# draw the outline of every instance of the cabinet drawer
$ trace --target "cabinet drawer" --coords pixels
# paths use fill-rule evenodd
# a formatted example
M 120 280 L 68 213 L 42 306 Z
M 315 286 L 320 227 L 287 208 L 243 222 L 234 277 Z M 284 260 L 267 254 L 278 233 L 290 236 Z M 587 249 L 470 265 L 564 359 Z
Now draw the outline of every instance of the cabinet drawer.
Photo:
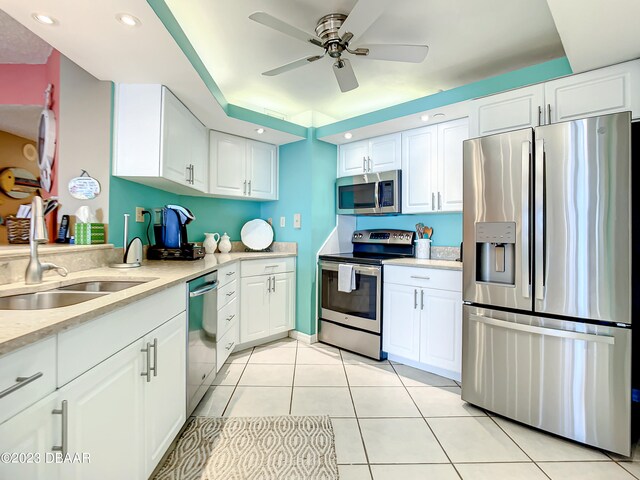
M 234 323 L 237 323 L 239 316 L 239 300 L 235 295 L 226 305 L 218 310 L 217 321 L 217 338 L 224 336 Z
M 58 335 L 58 387 L 64 385 L 143 336 L 185 310 L 187 294 L 185 284 L 180 284 L 119 309 Z
M 295 258 L 291 257 L 286 258 L 279 258 L 242 261 L 241 266 L 241 276 L 245 277 L 263 275 L 270 275 L 280 273 L 291 272 L 295 271 Z
M 219 310 L 226 305 L 233 299 L 237 296 L 238 292 L 238 282 L 234 280 L 226 285 L 218 288 L 217 293 L 217 306 L 218 310 Z
M 461 271 L 416 267 L 384 266 L 384 282 L 397 284 L 423 287 L 460 292 L 462 291 L 462 273 Z
M 235 262 L 229 265 L 226 265 L 218 269 L 218 280 L 219 284 L 218 288 L 222 287 L 237 279 L 239 276 L 239 266 L 240 266 L 238 262 Z
M 233 351 L 239 340 L 239 322 L 233 322 L 232 326 L 220 340 L 218 340 L 216 348 L 217 362 L 216 369 L 219 371 L 226 360 Z
M 25 347 L 0 358 L 0 391 L 6 395 L 0 398 L 0 423 L 33 404 L 55 390 L 56 386 L 56 336 L 47 339 Z M 24 380 L 20 382 L 16 380 L 18 377 L 27 379 L 34 378 L 32 381 Z M 19 385 L 23 385 L 7 394 L 7 390 Z

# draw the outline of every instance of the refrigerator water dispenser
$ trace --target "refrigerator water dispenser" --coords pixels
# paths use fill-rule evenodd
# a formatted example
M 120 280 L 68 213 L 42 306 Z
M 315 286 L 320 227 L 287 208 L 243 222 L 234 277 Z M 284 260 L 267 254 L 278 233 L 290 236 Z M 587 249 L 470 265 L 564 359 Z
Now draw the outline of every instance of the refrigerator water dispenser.
M 476 273 L 478 282 L 495 283 L 510 286 L 515 286 L 515 260 L 516 226 L 515 222 L 477 222 L 476 227 L 476 244 L 477 258 Z

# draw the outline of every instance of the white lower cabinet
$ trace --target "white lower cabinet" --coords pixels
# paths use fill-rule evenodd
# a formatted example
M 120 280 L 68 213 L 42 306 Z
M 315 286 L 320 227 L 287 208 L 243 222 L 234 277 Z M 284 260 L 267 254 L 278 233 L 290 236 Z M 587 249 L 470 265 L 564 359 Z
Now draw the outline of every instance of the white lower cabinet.
M 275 334 L 292 330 L 295 326 L 295 259 L 277 259 L 271 264 L 262 260 L 242 262 L 240 309 L 241 324 L 240 333 L 240 343 L 252 342 Z
M 431 372 L 459 380 L 461 371 L 462 325 L 462 309 L 461 272 L 445 272 L 423 268 L 389 267 L 385 266 L 385 277 L 393 281 L 384 283 L 383 336 L 383 350 L 397 359 L 410 361 L 415 366 Z

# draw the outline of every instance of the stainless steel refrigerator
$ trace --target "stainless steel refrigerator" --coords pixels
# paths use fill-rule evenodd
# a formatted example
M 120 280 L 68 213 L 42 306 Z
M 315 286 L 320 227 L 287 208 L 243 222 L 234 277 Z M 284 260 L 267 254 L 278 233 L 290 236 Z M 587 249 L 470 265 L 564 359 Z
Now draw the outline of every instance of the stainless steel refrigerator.
M 515 131 L 464 141 L 463 367 L 462 372 L 462 399 L 512 419 L 574 440 L 625 455 L 630 455 L 631 429 L 631 304 L 632 300 L 631 259 L 631 114 L 626 112 Z

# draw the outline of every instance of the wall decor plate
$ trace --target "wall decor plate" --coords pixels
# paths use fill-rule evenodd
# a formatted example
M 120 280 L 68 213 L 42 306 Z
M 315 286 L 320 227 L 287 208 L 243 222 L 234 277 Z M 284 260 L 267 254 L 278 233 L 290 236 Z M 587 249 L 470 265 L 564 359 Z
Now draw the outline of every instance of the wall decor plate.
M 270 246 L 273 241 L 274 234 L 271 225 L 265 221 L 260 219 L 256 219 L 248 222 L 241 228 L 241 242 L 247 247 L 252 250 L 263 250 Z
M 76 177 L 70 180 L 68 184 L 68 191 L 73 198 L 83 200 L 88 200 L 96 198 L 100 194 L 101 188 L 100 183 L 96 179 L 89 176 L 79 176 L 81 177 Z
M 41 185 L 44 190 L 48 192 L 51 188 L 51 174 L 54 161 L 56 138 L 56 121 L 54 112 L 46 107 L 42 113 L 40 119 L 38 143 L 38 164 L 41 171 Z

